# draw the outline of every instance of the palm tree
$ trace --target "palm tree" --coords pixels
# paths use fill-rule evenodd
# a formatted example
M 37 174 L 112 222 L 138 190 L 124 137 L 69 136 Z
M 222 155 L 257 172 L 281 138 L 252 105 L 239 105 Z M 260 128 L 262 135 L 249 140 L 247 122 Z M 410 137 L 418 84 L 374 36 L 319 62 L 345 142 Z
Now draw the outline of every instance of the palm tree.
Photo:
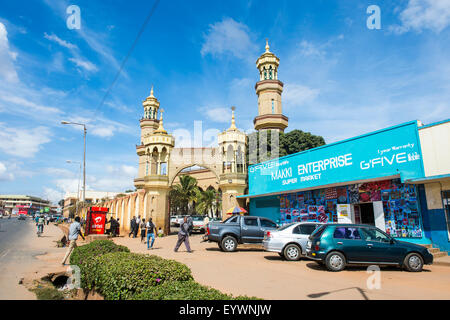
M 186 175 L 184 176 L 180 176 L 180 183 L 172 187 L 174 188 L 170 191 L 170 195 L 174 200 L 174 201 L 179 207 L 183 208 L 184 213 L 187 214 L 188 212 L 189 205 L 197 199 L 197 191 L 198 189 L 197 184 L 197 180 L 190 176 Z
M 206 191 L 202 192 L 199 190 L 197 194 L 197 200 L 198 204 L 197 209 L 201 214 L 207 215 L 209 216 L 212 210 L 216 204 L 216 191 L 213 189 L 207 189 Z

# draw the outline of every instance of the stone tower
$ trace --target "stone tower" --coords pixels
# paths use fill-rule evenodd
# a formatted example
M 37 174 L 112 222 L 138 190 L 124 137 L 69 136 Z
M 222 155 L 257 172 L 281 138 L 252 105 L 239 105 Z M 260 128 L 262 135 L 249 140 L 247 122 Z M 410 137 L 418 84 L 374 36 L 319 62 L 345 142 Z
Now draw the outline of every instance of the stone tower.
M 157 120 L 159 105 L 159 101 L 153 96 L 153 86 L 150 95 L 143 103 L 144 113 L 144 117 L 140 120 L 141 134 L 141 144 L 135 147 L 139 158 L 139 162 L 138 175 L 134 182 L 135 187 L 140 191 L 140 196 L 139 206 L 141 209 L 136 211 L 142 213 L 140 216 L 147 219 L 151 216 L 155 224 L 162 227 L 165 231 L 169 231 L 167 202 L 169 189 L 169 165 L 170 154 L 175 144 L 175 138 L 166 132 L 163 126 L 163 110 L 160 111 L 160 120 Z
M 283 89 L 283 83 L 278 78 L 278 73 L 279 59 L 276 55 L 269 51 L 270 48 L 267 39 L 266 41 L 265 52 L 260 56 L 256 62 L 257 69 L 259 70 L 260 76 L 260 80 L 256 83 L 255 88 L 258 99 L 258 116 L 255 117 L 254 122 L 254 126 L 255 130 L 275 130 L 283 132 L 288 125 L 288 118 L 282 114 L 282 105 L 281 96 Z
M 219 186 L 222 191 L 222 211 L 224 212 L 230 208 L 236 206 L 244 206 L 245 199 L 240 200 L 235 197 L 244 194 L 247 186 L 246 181 L 247 176 L 246 157 L 247 138 L 246 134 L 238 130 L 235 124 L 235 118 L 234 113 L 235 107 L 232 107 L 232 120 L 230 128 L 222 132 L 218 136 L 218 143 L 222 160 L 222 171 L 219 177 Z M 223 219 L 229 217 L 224 214 L 222 214 Z

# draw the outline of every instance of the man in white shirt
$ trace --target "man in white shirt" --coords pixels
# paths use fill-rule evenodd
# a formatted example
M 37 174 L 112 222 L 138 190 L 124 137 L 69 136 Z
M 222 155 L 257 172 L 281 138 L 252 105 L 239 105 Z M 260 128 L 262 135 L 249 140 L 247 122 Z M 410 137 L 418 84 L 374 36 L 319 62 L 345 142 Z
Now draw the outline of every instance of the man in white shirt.
M 80 235 L 85 241 L 85 239 L 81 231 L 80 217 L 76 216 L 78 217 L 75 217 L 75 221 L 71 224 L 69 228 L 68 239 L 70 243 L 68 249 L 64 258 L 62 261 L 62 265 L 65 265 L 66 261 L 69 257 L 73 250 L 77 247 L 76 240 L 78 239 L 78 235 Z

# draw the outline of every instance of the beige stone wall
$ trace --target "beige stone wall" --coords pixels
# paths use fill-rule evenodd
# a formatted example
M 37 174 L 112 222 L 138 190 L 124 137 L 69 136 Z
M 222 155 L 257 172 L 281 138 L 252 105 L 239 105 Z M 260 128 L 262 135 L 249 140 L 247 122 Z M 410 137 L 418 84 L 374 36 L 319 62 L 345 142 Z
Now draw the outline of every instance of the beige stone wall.
M 450 190 L 450 180 L 446 180 L 448 181 L 444 181 L 438 182 L 425 184 L 425 190 L 426 194 L 427 206 L 429 210 L 436 209 L 443 209 L 443 207 L 441 191 L 446 190 Z
M 444 123 L 421 129 L 419 128 L 419 134 L 425 171 L 425 175 L 428 177 L 433 176 L 449 174 L 450 172 L 450 122 Z

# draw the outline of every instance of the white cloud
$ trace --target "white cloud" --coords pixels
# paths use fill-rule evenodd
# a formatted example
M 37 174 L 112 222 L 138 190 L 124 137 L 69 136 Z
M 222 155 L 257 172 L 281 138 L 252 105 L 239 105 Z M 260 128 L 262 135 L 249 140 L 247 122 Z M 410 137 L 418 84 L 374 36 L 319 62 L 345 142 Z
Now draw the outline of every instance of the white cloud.
M 57 43 L 61 46 L 65 47 L 69 49 L 76 49 L 77 47 L 77 46 L 64 40 L 60 38 L 54 34 L 49 35 L 46 33 L 44 33 L 44 37 L 49 40 Z
M 92 63 L 86 60 L 80 59 L 82 58 L 69 58 L 68 60 L 72 62 L 78 67 L 85 69 L 87 71 L 94 72 L 98 70 L 98 68 Z
M 9 172 L 9 171 L 5 165 L 1 161 L 0 163 L 0 181 L 3 181 L 14 180 L 14 177 L 13 173 Z
M 313 89 L 309 87 L 301 85 L 295 84 L 287 84 L 284 91 L 283 95 L 283 99 L 285 103 L 288 107 L 298 106 L 302 106 L 303 104 L 308 103 L 316 99 L 320 92 L 320 89 Z
M 27 99 L 17 96 L 8 95 L 3 94 L 0 98 L 0 99 L 5 101 L 19 106 L 23 109 L 23 107 L 26 107 L 32 110 L 21 110 L 26 112 L 27 114 L 31 111 L 42 113 L 51 114 L 60 114 L 61 112 L 59 109 L 38 104 L 35 103 Z
M 0 150 L 7 154 L 19 157 L 27 158 L 32 157 L 40 150 L 42 144 L 49 143 L 51 134 L 48 128 L 40 126 L 35 128 L 29 129 L 21 127 L 17 128 L 10 128 L 0 122 L 0 141 L 3 141 L 0 145 Z
M 198 110 L 202 113 L 206 115 L 206 117 L 212 121 L 219 123 L 231 123 L 231 112 L 230 108 L 220 107 L 202 107 Z
M 301 44 L 300 42 L 300 53 L 305 56 L 315 56 L 320 57 L 324 56 L 325 52 L 318 46 L 317 46 L 314 44 L 305 40 L 302 40 Z
M 2 78 L 6 81 L 12 83 L 18 83 L 19 79 L 16 70 L 14 66 L 14 62 L 17 57 L 17 53 L 10 50 L 8 38 L 8 34 L 6 28 L 4 24 L 0 22 L 0 78 Z
M 231 54 L 238 58 L 247 60 L 250 57 L 255 57 L 256 55 L 257 46 L 251 41 L 249 28 L 244 24 L 237 22 L 231 18 L 226 18 L 221 21 L 209 26 L 208 32 L 205 36 L 205 41 L 201 49 L 202 56 L 209 54 L 214 55 Z
M 439 33 L 450 25 L 450 0 L 410 0 L 406 8 L 400 13 L 399 17 L 401 21 L 401 24 L 392 26 L 389 29 L 399 34 L 407 32 L 411 30 L 418 32 L 428 29 L 436 33 Z

